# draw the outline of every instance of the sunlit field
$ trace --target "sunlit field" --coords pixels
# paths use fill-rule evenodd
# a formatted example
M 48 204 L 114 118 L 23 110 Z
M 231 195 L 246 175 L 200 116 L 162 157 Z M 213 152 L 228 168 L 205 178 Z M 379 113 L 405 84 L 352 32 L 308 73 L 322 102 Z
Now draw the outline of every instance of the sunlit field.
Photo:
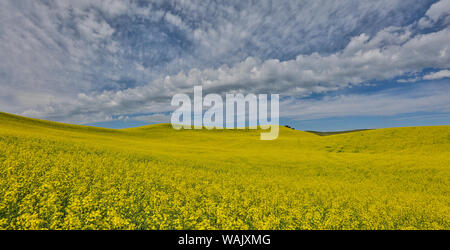
M 132 129 L 116 130 L 63 124 L 31 119 L 0 113 L 0 228 L 7 229 L 450 229 L 450 126 L 398 128 L 371 130 L 325 136 L 280 127 L 280 137 L 273 141 L 260 141 L 260 130 L 173 130 L 169 124 L 155 125 Z

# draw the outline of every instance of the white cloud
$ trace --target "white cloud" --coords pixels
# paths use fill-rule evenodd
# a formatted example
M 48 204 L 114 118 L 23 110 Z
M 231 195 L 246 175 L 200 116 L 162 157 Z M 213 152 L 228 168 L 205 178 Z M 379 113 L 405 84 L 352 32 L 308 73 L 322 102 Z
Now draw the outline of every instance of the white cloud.
M 170 97 L 177 93 L 191 92 L 194 85 L 203 85 L 204 92 L 222 93 L 239 90 L 251 93 L 276 93 L 293 96 L 302 96 L 345 88 L 351 85 L 357 85 L 373 79 L 381 80 L 386 79 L 409 72 L 420 71 L 426 67 L 441 68 L 450 68 L 450 54 L 441 52 L 449 50 L 450 29 L 448 28 L 432 33 L 410 37 L 407 29 L 403 30 L 390 28 L 381 32 L 371 39 L 364 34 L 353 38 L 343 51 L 325 56 L 314 53 L 310 55 L 299 55 L 295 60 L 281 61 L 274 59 L 263 61 L 250 57 L 232 67 L 222 66 L 216 69 L 207 69 L 203 70 L 193 69 L 188 72 L 166 77 L 152 82 L 148 85 L 116 92 L 112 91 L 104 92 L 99 95 L 80 95 L 76 105 L 64 106 L 62 110 L 53 108 L 56 114 L 62 114 L 66 116 L 72 112 L 92 114 L 92 112 L 117 113 L 152 111 L 161 112 L 173 110 L 169 105 Z M 42 113 L 43 117 L 50 114 Z M 404 40 L 399 44 L 398 39 Z M 153 110 L 157 106 L 160 110 Z M 394 35 L 400 38 L 393 39 Z M 391 40 L 396 41 L 392 45 Z
M 89 13 L 87 16 L 83 17 L 81 21 L 77 24 L 78 30 L 84 35 L 87 40 L 92 41 L 98 39 L 106 39 L 110 37 L 114 32 L 114 29 L 110 27 L 108 23 L 107 23 L 103 20 L 96 20 L 97 18 L 94 13 Z
M 409 83 L 416 82 L 420 80 L 437 80 L 450 77 L 450 70 L 440 70 L 440 71 L 429 73 L 425 75 L 422 77 L 418 76 L 402 79 L 395 80 L 398 82 L 401 83 Z
M 397 82 L 402 83 L 412 83 L 417 81 L 421 79 L 422 78 L 416 77 L 412 78 L 402 79 L 397 80 Z
M 341 95 L 313 100 L 303 100 L 289 99 L 280 103 L 280 116 L 287 117 L 297 120 L 309 120 L 321 118 L 353 116 L 372 116 L 376 115 L 389 116 L 400 114 L 419 112 L 450 112 L 450 104 L 447 97 L 450 96 L 450 90 L 449 86 L 432 85 L 405 91 L 401 89 L 393 89 L 370 94 L 363 94 Z
M 426 12 L 425 20 L 432 26 L 439 21 L 441 25 L 431 33 L 420 34 L 415 29 L 408 11 L 417 12 L 430 4 L 404 1 L 348 1 L 330 2 L 314 1 L 290 1 L 278 2 L 262 1 L 255 5 L 240 1 L 205 3 L 182 1 L 168 4 L 156 1 L 148 5 L 138 4 L 134 1 L 83 1 L 0 1 L 0 57 L 9 59 L 0 61 L 0 84 L 5 92 L 0 95 L 3 110 L 49 119 L 81 123 L 110 119 L 114 115 L 126 115 L 131 113 L 171 111 L 169 103 L 172 94 L 191 91 L 194 85 L 203 84 L 205 92 L 227 92 L 240 91 L 258 93 L 270 92 L 298 96 L 337 90 L 369 81 L 387 79 L 431 67 L 438 69 L 450 68 L 449 49 L 450 32 L 448 27 L 442 28 L 442 20 L 446 19 L 445 0 L 435 4 Z M 28 93 L 35 93 L 35 98 L 24 98 Z
M 424 17 L 420 19 L 418 23 L 419 27 L 424 28 L 428 28 L 432 27 L 434 23 L 439 22 L 437 21 L 442 20 L 443 25 L 446 25 L 450 23 L 450 0 L 441 0 L 431 6 L 427 11 Z
M 165 14 L 165 20 L 169 23 L 177 27 L 182 30 L 188 29 L 189 28 L 185 25 L 180 17 L 172 14 L 172 13 L 169 12 Z
M 442 70 L 437 72 L 431 73 L 429 74 L 424 76 L 423 79 L 428 80 L 435 80 L 445 78 L 449 78 L 450 76 L 450 70 Z
M 442 0 L 434 4 L 427 10 L 426 15 L 429 18 L 434 22 L 438 21 L 441 18 L 445 18 L 450 15 L 450 0 Z

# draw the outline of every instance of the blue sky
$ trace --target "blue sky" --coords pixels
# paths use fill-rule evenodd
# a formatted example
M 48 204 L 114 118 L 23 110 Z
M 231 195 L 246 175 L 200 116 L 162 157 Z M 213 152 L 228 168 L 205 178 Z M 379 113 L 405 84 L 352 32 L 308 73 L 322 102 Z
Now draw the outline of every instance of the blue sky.
M 21 115 L 63 122 L 121 128 L 169 121 L 173 108 L 170 104 L 171 97 L 178 93 L 191 93 L 194 85 L 202 85 L 205 93 L 278 93 L 282 98 L 280 105 L 281 122 L 303 130 L 337 130 L 402 126 L 450 125 L 450 0 L 434 1 L 383 0 L 377 1 L 138 1 L 131 0 L 73 1 L 5 0 L 0 3 L 0 110 Z

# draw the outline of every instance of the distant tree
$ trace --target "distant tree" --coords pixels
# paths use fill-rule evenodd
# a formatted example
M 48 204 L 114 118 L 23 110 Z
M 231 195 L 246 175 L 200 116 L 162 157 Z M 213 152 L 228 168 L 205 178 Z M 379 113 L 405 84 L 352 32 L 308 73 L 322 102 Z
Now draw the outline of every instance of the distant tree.
M 295 129 L 296 128 L 289 126 L 291 125 L 283 125 L 286 127 L 291 129 Z

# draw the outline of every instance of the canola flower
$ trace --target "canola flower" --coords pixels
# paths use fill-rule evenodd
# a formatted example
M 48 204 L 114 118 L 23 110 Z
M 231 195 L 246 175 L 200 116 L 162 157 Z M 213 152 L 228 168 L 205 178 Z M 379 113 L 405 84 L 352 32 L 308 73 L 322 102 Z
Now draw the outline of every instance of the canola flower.
M 120 130 L 105 129 L 48 122 L 0 113 L 0 229 L 7 229 L 409 229 L 450 229 L 450 126 L 381 129 L 326 136 L 280 128 L 280 137 L 274 141 L 260 141 L 258 130 L 174 130 L 167 124 Z

